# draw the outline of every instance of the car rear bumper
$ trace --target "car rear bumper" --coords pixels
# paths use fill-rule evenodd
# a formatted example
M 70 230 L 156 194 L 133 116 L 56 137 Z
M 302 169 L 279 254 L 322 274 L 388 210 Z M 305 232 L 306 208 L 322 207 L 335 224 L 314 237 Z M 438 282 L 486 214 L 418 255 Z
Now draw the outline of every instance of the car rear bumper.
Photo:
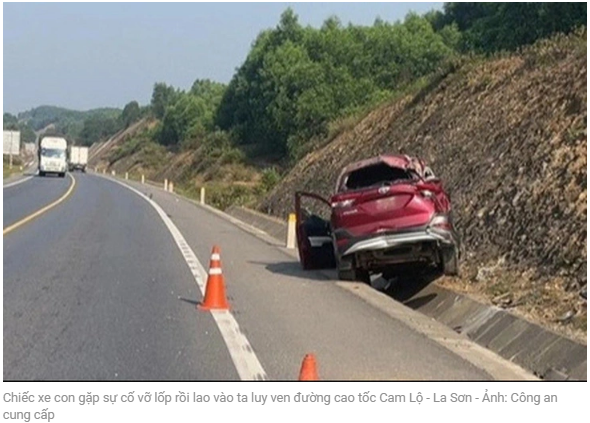
M 430 242 L 435 242 L 439 244 L 451 246 L 456 246 L 457 240 L 455 234 L 451 231 L 442 230 L 429 228 L 421 229 L 422 230 L 400 233 L 393 233 L 378 235 L 368 238 L 364 238 L 357 241 L 352 240 L 341 252 L 342 256 L 370 251 L 384 250 L 407 244 Z

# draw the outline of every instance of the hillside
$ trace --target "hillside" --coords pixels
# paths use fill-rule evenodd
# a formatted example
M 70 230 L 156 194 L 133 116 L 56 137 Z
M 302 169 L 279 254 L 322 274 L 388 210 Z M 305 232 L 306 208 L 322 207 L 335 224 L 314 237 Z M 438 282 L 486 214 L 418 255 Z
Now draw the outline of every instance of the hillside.
M 72 110 L 56 106 L 43 105 L 18 114 L 18 119 L 24 121 L 28 122 L 31 127 L 35 130 L 39 130 L 45 127 L 49 124 L 62 124 L 74 122 L 81 122 L 88 117 L 104 115 L 107 116 L 118 116 L 121 111 L 115 108 L 100 108 L 84 111 Z
M 78 111 L 55 106 L 43 105 L 20 113 L 16 116 L 8 115 L 8 119 L 14 119 L 23 127 L 35 132 L 48 130 L 52 133 L 60 135 L 77 144 L 89 145 L 102 138 L 110 136 L 118 131 L 124 125 L 121 121 L 121 110 L 114 108 L 98 108 L 86 111 Z M 7 119 L 6 113 L 4 119 L 6 127 Z
M 520 313 L 579 339 L 586 340 L 586 246 L 586 31 L 585 32 L 540 41 L 515 53 L 497 53 L 487 58 L 471 54 L 458 57 L 438 68 L 438 72 L 419 79 L 405 89 L 397 91 L 396 98 L 362 116 L 361 111 L 330 121 L 325 139 L 315 135 L 300 145 L 313 151 L 291 167 L 277 186 L 279 175 L 273 165 L 285 165 L 285 161 L 273 162 L 267 151 L 254 144 L 242 145 L 238 132 L 221 130 L 213 126 L 211 105 L 218 101 L 221 87 L 198 79 L 190 92 L 179 92 L 164 84 L 155 84 L 154 98 L 171 98 L 168 105 L 155 102 L 151 109 L 160 110 L 103 143 L 94 144 L 91 164 L 139 177 L 142 172 L 149 179 L 162 182 L 164 178 L 174 181 L 177 191 L 197 197 L 201 185 L 208 185 L 208 202 L 222 209 L 232 204 L 248 205 L 282 217 L 293 210 L 293 192 L 303 190 L 329 195 L 342 165 L 386 152 L 414 154 L 427 160 L 451 192 L 454 215 L 465 249 L 462 278 L 440 278 L 439 283 Z
M 166 179 L 174 181 L 177 191 L 190 195 L 197 195 L 201 186 L 207 185 L 209 189 L 208 202 L 219 208 L 224 208 L 232 204 L 251 204 L 262 194 L 268 190 L 267 172 L 247 163 L 242 152 L 229 144 L 228 140 L 223 136 L 213 137 L 188 149 L 175 150 L 166 148 L 160 144 L 153 141 L 154 134 L 158 129 L 158 120 L 145 118 L 120 131 L 105 141 L 95 143 L 91 146 L 89 164 L 92 168 L 113 170 L 120 174 L 128 172 L 131 178 L 139 179 L 142 173 L 148 180 L 161 183 Z
M 341 168 L 346 163 L 388 152 L 418 155 L 426 159 L 445 182 L 451 193 L 456 223 L 463 239 L 466 254 L 462 279 L 442 279 L 441 283 L 503 305 L 580 338 L 586 339 L 586 303 L 579 294 L 586 289 L 586 230 L 587 214 L 586 167 L 587 69 L 586 32 L 575 36 L 554 38 L 511 55 L 500 55 L 488 60 L 467 63 L 448 75 L 442 75 L 416 95 L 406 97 L 371 112 L 355 127 L 342 133 L 325 147 L 308 155 L 295 166 L 275 189 L 258 204 L 259 209 L 283 217 L 293 210 L 293 192 L 303 190 L 329 195 Z

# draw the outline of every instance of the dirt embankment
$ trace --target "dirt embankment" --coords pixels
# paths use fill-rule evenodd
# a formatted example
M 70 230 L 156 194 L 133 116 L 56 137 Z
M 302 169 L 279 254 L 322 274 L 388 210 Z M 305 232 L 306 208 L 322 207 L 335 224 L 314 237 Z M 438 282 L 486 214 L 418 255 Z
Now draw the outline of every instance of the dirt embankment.
M 115 171 L 119 176 L 128 173 L 131 179 L 139 179 L 143 174 L 148 181 L 163 183 L 166 179 L 174 183 L 176 190 L 184 194 L 198 198 L 200 187 L 208 186 L 208 203 L 223 209 L 232 204 L 251 204 L 267 190 L 261 180 L 261 169 L 247 163 L 243 154 L 239 150 L 228 145 L 210 145 L 205 143 L 197 144 L 192 148 L 168 148 L 153 141 L 158 121 L 150 117 L 139 121 L 105 141 L 93 144 L 90 149 L 90 168 L 96 168 L 100 173 L 103 169 L 108 173 Z
M 464 243 L 466 255 L 461 278 L 440 280 L 445 284 L 499 304 L 585 340 L 586 334 L 586 303 L 580 294 L 586 287 L 586 236 L 587 208 L 586 169 L 587 67 L 586 34 L 544 42 L 517 54 L 466 65 L 419 93 L 372 112 L 353 129 L 342 134 L 324 148 L 305 157 L 259 205 L 259 209 L 282 217 L 293 210 L 293 191 L 304 190 L 330 195 L 341 166 L 354 161 L 388 152 L 421 156 L 431 164 L 434 171 L 442 178 L 451 194 L 455 220 Z

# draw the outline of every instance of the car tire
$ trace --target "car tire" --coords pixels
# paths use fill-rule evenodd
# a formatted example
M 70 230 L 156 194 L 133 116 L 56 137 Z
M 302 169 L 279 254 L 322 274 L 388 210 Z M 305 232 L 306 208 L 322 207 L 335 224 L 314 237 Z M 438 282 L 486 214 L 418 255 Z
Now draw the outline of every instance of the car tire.
M 450 248 L 443 248 L 441 252 L 441 265 L 443 274 L 447 276 L 459 276 L 459 266 L 458 253 L 455 247 Z
M 45 172 L 43 171 L 39 171 L 39 176 L 41 177 L 45 177 Z
M 305 254 L 301 256 L 300 257 L 300 262 L 303 270 L 311 270 L 312 268 L 309 256 Z

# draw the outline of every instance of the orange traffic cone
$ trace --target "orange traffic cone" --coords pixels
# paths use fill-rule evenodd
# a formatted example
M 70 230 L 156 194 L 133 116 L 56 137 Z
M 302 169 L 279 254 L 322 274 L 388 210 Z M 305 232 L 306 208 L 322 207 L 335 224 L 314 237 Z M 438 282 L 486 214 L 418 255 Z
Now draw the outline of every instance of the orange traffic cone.
M 299 377 L 299 381 L 318 381 L 318 375 L 315 356 L 312 354 L 306 354 L 303 360 L 301 368 Z
M 209 271 L 206 287 L 204 301 L 196 306 L 202 310 L 229 310 L 229 305 L 226 298 L 224 279 L 222 273 L 220 255 L 220 250 L 218 246 L 213 246 L 210 262 Z

